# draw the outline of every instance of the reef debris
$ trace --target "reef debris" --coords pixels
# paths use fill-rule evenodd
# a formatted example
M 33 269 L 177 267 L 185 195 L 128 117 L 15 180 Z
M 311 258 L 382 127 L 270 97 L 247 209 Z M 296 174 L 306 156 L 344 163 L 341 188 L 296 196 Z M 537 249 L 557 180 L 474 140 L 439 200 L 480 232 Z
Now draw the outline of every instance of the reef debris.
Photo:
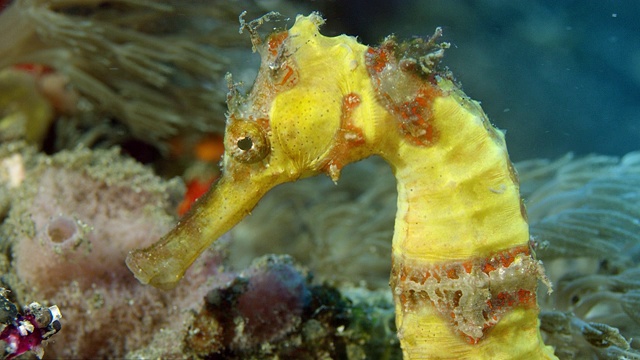
M 285 358 L 306 359 L 360 359 L 364 358 L 387 359 L 397 359 L 401 356 L 397 340 L 393 338 L 393 307 L 390 297 L 368 292 L 349 297 L 350 291 L 340 292 L 329 285 L 314 285 L 306 270 L 301 269 L 287 256 L 268 255 L 255 260 L 251 266 L 240 273 L 225 285 L 213 289 L 206 295 L 203 308 L 196 314 L 185 339 L 186 350 L 200 358 L 247 359 Z
M 59 308 L 55 305 L 46 307 L 36 302 L 33 302 L 23 308 L 22 312 L 18 311 L 16 306 L 7 297 L 8 290 L 0 287 L 0 359 L 13 359 L 26 353 L 30 353 L 34 355 L 38 358 L 42 358 L 44 354 L 44 342 L 57 333 L 61 328 L 60 320 L 62 316 Z

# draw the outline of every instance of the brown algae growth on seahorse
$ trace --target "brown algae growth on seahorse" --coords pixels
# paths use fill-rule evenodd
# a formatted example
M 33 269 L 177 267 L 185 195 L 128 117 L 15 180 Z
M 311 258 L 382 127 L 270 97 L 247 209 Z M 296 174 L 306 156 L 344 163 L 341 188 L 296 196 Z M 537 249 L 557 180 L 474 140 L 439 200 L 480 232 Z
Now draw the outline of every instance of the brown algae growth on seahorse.
M 399 339 L 406 359 L 454 358 L 459 359 L 554 358 L 552 347 L 545 346 L 540 336 L 536 296 L 537 280 L 544 275 L 541 266 L 530 254 L 528 224 L 519 193 L 517 177 L 508 156 L 502 132 L 493 128 L 478 103 L 468 98 L 447 76 L 434 69 L 448 44 L 437 44 L 439 29 L 431 39 L 399 43 L 391 36 L 378 47 L 366 47 L 350 36 L 325 37 L 318 32 L 323 19 L 316 13 L 298 17 L 291 30 L 274 33 L 263 40 L 255 30 L 266 18 L 243 24 L 263 61 L 252 91 L 241 96 L 231 80 L 222 177 L 215 186 L 180 223 L 154 246 L 130 253 L 126 263 L 140 281 L 161 288 L 172 288 L 202 251 L 246 216 L 265 193 L 278 184 L 324 173 L 337 182 L 342 166 L 375 154 L 389 162 L 397 179 L 398 207 L 392 243 L 392 269 L 391 280 Z

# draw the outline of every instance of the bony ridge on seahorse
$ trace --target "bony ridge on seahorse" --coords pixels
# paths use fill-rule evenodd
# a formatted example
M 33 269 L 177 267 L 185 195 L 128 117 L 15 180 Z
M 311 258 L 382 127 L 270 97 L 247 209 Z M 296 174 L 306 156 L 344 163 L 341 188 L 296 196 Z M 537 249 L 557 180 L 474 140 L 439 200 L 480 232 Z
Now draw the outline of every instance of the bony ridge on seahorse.
M 172 288 L 202 251 L 251 211 L 261 197 L 276 185 L 325 172 L 336 182 L 343 166 L 372 155 L 379 155 L 390 164 L 397 179 L 398 207 L 393 238 L 391 285 L 395 302 L 398 333 L 405 359 L 527 359 L 554 358 L 552 347 L 545 346 L 540 336 L 536 295 L 538 277 L 543 277 L 542 268 L 530 253 L 528 226 L 516 175 L 508 156 L 502 132 L 493 128 L 477 102 L 469 99 L 448 77 L 434 69 L 447 44 L 435 44 L 439 33 L 429 40 L 398 43 L 390 36 L 378 47 L 366 47 L 350 36 L 325 37 L 317 31 L 323 19 L 316 12 L 307 17 L 298 16 L 291 30 L 273 33 L 263 41 L 256 30 L 265 18 L 241 25 L 251 33 L 252 42 L 263 61 L 251 93 L 241 96 L 231 81 L 222 176 L 213 189 L 165 237 L 149 248 L 132 252 L 126 263 L 140 281 L 161 288 Z

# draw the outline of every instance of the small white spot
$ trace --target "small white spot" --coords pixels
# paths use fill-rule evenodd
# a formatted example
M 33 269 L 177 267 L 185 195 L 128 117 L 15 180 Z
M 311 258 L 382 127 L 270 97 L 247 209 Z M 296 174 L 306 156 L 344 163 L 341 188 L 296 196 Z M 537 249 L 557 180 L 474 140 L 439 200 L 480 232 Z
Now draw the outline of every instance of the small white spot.
M 344 136 L 347 141 L 352 141 L 357 140 L 358 137 L 357 134 L 355 134 L 351 132 L 346 132 Z
M 0 163 L 1 166 L 0 171 L 0 180 L 4 180 L 8 182 L 10 188 L 18 187 L 25 178 L 25 171 L 23 159 L 20 154 L 16 154 L 4 159 Z
M 20 325 L 18 327 L 18 331 L 23 337 L 34 331 L 35 327 L 30 322 L 26 320 L 22 320 L 21 322 L 20 320 Z

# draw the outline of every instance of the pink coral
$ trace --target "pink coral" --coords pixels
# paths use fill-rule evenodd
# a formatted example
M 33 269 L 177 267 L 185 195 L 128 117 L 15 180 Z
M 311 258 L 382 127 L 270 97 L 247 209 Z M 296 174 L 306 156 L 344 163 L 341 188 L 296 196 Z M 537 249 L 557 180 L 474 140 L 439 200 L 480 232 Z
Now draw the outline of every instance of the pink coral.
M 35 236 L 23 237 L 14 247 L 15 266 L 18 276 L 29 285 L 36 288 L 46 297 L 57 291 L 59 286 L 75 279 L 82 287 L 129 278 L 130 274 L 122 261 L 129 250 L 136 246 L 143 245 L 161 236 L 173 219 L 165 212 L 145 209 L 149 204 L 158 203 L 157 194 L 132 188 L 126 182 L 109 186 L 102 181 L 88 177 L 84 172 L 60 167 L 48 167 L 38 174 L 37 188 L 30 206 L 29 212 Z

